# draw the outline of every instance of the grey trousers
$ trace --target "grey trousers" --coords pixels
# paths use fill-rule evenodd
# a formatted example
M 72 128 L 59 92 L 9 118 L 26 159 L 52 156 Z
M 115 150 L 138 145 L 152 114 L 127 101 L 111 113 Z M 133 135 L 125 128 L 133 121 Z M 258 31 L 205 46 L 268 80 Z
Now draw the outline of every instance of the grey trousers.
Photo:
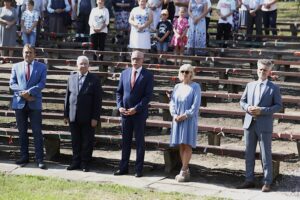
M 263 172 L 264 176 L 263 180 L 263 184 L 267 184 L 269 185 L 271 184 L 273 179 L 272 174 L 272 153 L 271 149 L 272 137 L 272 132 L 263 132 L 259 130 L 257 125 L 255 121 L 252 121 L 252 122 L 249 128 L 244 130 L 245 141 L 246 149 L 245 153 L 246 175 L 246 181 L 254 182 L 255 155 L 257 143 L 259 144 L 260 148 L 260 153 L 262 161 Z

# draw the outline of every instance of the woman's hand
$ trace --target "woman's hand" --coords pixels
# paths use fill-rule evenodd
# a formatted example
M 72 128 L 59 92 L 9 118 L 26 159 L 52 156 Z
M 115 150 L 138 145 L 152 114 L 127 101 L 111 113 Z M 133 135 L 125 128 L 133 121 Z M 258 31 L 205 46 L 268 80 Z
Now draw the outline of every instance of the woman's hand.
M 178 122 L 180 122 L 186 120 L 188 118 L 186 114 L 182 114 L 184 115 L 177 115 L 179 116 L 175 117 L 175 121 Z

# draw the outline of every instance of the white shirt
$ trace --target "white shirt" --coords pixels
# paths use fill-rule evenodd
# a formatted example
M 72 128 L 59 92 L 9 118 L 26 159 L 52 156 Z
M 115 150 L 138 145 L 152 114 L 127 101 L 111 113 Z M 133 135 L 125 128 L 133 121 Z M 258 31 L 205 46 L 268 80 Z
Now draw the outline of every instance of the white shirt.
M 276 1 L 275 3 L 271 5 L 269 9 L 268 9 L 263 5 L 262 7 L 262 11 L 272 11 L 277 10 L 277 8 Z M 265 4 L 272 2 L 274 0 L 263 0 L 263 4 Z
M 92 9 L 89 18 L 89 23 L 88 21 L 90 28 L 90 34 L 94 34 L 95 33 L 94 28 L 99 29 L 97 28 L 101 28 L 103 24 L 107 25 L 101 31 L 102 33 L 106 33 L 108 32 L 108 28 L 107 27 L 109 23 L 109 13 L 108 9 L 104 7 L 102 8 L 101 8 L 96 7 Z
M 261 82 L 259 79 L 257 82 L 258 86 L 257 87 L 260 85 L 260 90 L 259 99 L 261 99 L 263 93 L 264 93 L 268 80 L 268 79 L 265 80 Z M 255 92 L 259 91 L 259 89 L 258 88 L 255 88 Z M 255 95 L 257 95 L 256 93 Z
M 219 0 L 218 4 L 217 5 L 217 9 L 220 11 L 221 15 L 225 15 L 229 14 L 229 13 L 234 11 L 236 8 L 235 0 Z M 232 14 L 225 19 L 227 20 L 224 20 L 220 18 L 219 19 L 218 23 L 228 23 L 233 24 L 233 19 Z
M 249 5 L 250 9 L 253 10 L 257 8 L 261 5 L 263 4 L 263 0 L 248 0 L 248 4 L 247 4 L 245 0 L 245 4 L 247 5 Z

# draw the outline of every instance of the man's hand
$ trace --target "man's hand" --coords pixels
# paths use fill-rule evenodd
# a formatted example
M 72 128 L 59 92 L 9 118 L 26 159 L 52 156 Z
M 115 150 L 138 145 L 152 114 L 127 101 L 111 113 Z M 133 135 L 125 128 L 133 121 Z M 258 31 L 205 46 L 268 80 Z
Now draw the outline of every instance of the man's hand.
M 120 106 L 119 111 L 122 115 L 125 115 L 126 111 L 126 109 L 122 107 L 121 108 Z
M 256 15 L 256 14 L 255 10 L 250 10 L 249 12 L 252 17 L 255 17 Z
M 27 91 L 22 91 L 20 94 L 21 98 L 22 97 L 27 101 L 33 101 L 36 99 L 30 95 Z
M 65 125 L 69 124 L 69 118 L 64 118 L 64 123 Z
M 265 4 L 264 5 L 266 9 L 270 9 L 271 5 L 267 3 Z
M 91 126 L 94 128 L 97 126 L 98 122 L 97 120 L 93 119 L 91 121 Z
M 222 15 L 221 18 L 222 20 L 226 21 L 227 19 L 227 17 Z
M 261 113 L 261 108 L 256 106 L 249 106 L 248 108 L 248 112 L 253 116 L 255 117 L 260 115 Z
M 129 115 L 128 116 L 136 114 L 136 112 L 135 108 L 132 108 L 128 109 L 125 113 L 125 115 Z

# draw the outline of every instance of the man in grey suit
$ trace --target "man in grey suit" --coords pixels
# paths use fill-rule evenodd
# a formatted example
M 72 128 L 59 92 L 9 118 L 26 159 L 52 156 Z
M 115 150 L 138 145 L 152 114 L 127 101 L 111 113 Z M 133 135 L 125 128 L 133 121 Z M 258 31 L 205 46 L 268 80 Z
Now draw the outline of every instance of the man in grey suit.
M 272 156 L 271 147 L 273 127 L 273 114 L 282 108 L 282 101 L 279 87 L 267 79 L 273 65 L 271 60 L 261 59 L 263 60 L 258 60 L 257 67 L 258 80 L 248 83 L 242 96 L 240 102 L 241 107 L 246 113 L 243 126 L 244 130 L 245 141 L 246 149 L 245 153 L 246 175 L 245 173 L 246 178 L 245 182 L 236 188 L 238 189 L 251 188 L 255 187 L 254 181 L 254 177 L 255 155 L 257 142 L 259 142 L 264 176 L 263 183 L 262 192 L 268 192 L 271 190 L 272 178 Z
M 89 59 L 85 56 L 78 56 L 77 63 L 78 71 L 70 75 L 68 81 L 65 99 L 64 116 L 64 120 L 65 124 L 69 123 L 72 141 L 72 146 L 73 154 L 72 161 L 71 165 L 67 167 L 67 171 L 68 170 L 82 169 L 85 173 L 89 171 L 89 164 L 92 157 L 95 129 L 100 119 L 101 106 L 102 98 L 102 89 L 101 85 L 100 80 L 96 75 L 89 72 Z

